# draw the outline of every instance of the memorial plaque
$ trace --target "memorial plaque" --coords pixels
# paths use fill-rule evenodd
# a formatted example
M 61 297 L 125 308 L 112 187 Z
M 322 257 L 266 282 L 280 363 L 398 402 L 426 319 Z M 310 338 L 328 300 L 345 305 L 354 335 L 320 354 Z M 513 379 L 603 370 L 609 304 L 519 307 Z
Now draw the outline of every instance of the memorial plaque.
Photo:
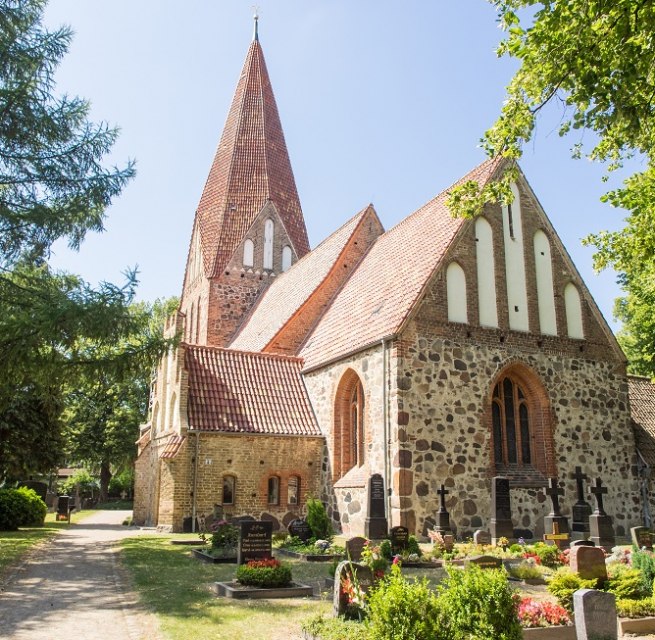
M 407 550 L 409 542 L 409 531 L 406 527 L 400 526 L 396 526 L 391 529 L 391 538 L 392 554 L 400 554 Z
M 357 562 L 361 560 L 362 552 L 363 548 L 368 542 L 366 538 L 359 536 L 347 540 L 345 544 L 346 554 L 349 560 Z
M 503 477 L 492 477 L 491 502 L 491 507 L 492 511 L 491 515 L 490 526 L 492 542 L 497 542 L 499 538 L 506 537 L 508 540 L 513 538 L 513 525 L 511 517 L 511 508 L 509 478 Z
M 290 535 L 298 538 L 304 542 L 307 542 L 313 535 L 311 528 L 307 522 L 303 519 L 295 519 L 289 523 L 288 527 L 288 531 Z
M 240 539 L 239 539 L 237 560 L 239 564 L 243 564 L 251 560 L 268 558 L 272 558 L 272 522 L 268 521 L 247 521 L 240 523 Z
M 365 523 L 365 535 L 370 539 L 381 539 L 387 536 L 386 499 L 384 481 L 380 474 L 373 474 L 369 480 L 368 503 L 368 514 Z
M 645 548 L 650 549 L 653 545 L 653 533 L 648 527 L 639 526 L 630 528 L 632 545 L 633 544 L 639 549 Z
M 482 530 L 477 530 L 474 532 L 473 539 L 475 544 L 483 546 L 491 544 L 491 535 L 488 531 Z

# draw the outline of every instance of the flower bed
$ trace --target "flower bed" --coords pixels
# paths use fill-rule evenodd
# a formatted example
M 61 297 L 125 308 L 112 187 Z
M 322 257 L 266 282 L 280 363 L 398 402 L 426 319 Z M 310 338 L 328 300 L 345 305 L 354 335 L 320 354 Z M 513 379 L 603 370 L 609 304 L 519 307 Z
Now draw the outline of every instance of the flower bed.
M 311 586 L 301 584 L 292 582 L 285 587 L 260 588 L 243 585 L 235 581 L 225 583 L 221 582 L 215 582 L 212 586 L 214 593 L 219 596 L 234 599 L 274 599 L 298 597 L 310 597 L 314 594 Z

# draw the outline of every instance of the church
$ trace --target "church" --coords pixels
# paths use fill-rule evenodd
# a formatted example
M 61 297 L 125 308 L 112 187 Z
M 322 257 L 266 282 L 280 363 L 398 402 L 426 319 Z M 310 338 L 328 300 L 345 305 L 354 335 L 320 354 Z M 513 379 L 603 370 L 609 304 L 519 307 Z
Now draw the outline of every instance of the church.
M 632 420 L 626 358 L 520 169 L 510 205 L 488 204 L 476 219 L 453 218 L 445 204 L 449 188 L 387 231 L 370 204 L 311 250 L 278 111 L 260 43 L 255 31 L 193 223 L 179 309 L 167 322 L 166 335 L 180 335 L 180 345 L 161 362 L 153 386 L 149 422 L 142 426 L 135 469 L 134 522 L 181 532 L 210 514 L 271 520 L 276 529 L 303 515 L 308 495 L 322 499 L 337 531 L 349 536 L 365 533 L 370 476 L 382 476 L 387 526 L 403 525 L 421 537 L 433 528 L 440 501 L 436 490 L 444 484 L 452 527 L 461 538 L 490 525 L 492 477 L 510 478 L 513 525 L 525 537 L 540 537 L 548 507 L 543 490 L 552 476 L 564 487 L 563 514 L 570 514 L 575 498 L 574 467 L 609 487 L 604 505 L 621 537 L 649 513 L 649 465 L 655 461 L 653 395 L 651 382 L 639 379 L 633 399 L 648 414 L 640 426 Z M 504 160 L 487 160 L 460 179 L 484 185 L 508 169 Z

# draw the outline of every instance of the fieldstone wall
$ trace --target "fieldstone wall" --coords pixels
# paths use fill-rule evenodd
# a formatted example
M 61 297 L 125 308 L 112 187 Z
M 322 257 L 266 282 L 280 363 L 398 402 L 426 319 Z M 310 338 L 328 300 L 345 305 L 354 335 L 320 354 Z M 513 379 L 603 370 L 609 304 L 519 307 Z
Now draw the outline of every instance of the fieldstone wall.
M 380 473 L 388 487 L 388 472 L 385 468 L 384 441 L 384 406 L 392 407 L 389 391 L 390 379 L 388 372 L 391 368 L 391 349 L 387 348 L 387 376 L 384 372 L 384 348 L 380 345 L 345 359 L 337 364 L 304 374 L 305 383 L 320 427 L 324 435 L 327 448 L 323 468 L 324 500 L 336 529 L 349 536 L 363 535 L 365 519 L 367 515 L 367 498 L 368 480 L 373 473 Z M 335 413 L 336 396 L 340 381 L 350 371 L 356 373 L 362 383 L 365 397 L 365 451 L 363 464 L 350 470 L 341 478 L 332 477 L 335 456 L 340 454 L 335 449 L 335 422 L 339 421 Z M 387 390 L 385 399 L 385 385 Z
M 421 335 L 420 319 L 409 324 L 398 367 L 398 419 L 393 432 L 400 445 L 399 455 L 394 461 L 394 473 L 405 473 L 401 496 L 410 499 L 403 504 L 396 500 L 394 518 L 422 535 L 434 524 L 433 516 L 440 505 L 436 491 L 442 481 L 451 491 L 446 503 L 459 535 L 467 536 L 478 527 L 488 527 L 490 516 L 490 479 L 495 473 L 491 455 L 489 401 L 497 376 L 508 365 L 520 362 L 531 369 L 542 382 L 550 403 L 556 473 L 567 491 L 561 502 L 566 515 L 576 499 L 575 483 L 570 476 L 577 464 L 592 478 L 601 477 L 610 489 L 605 501 L 606 511 L 614 517 L 617 535 L 623 535 L 640 520 L 638 485 L 635 475 L 635 445 L 629 421 L 626 377 L 613 361 L 605 362 L 508 346 L 506 342 L 495 346 L 468 341 Z M 524 529 L 524 535 L 540 536 L 543 532 L 542 518 L 550 509 L 541 489 L 515 481 L 511 497 L 515 528 Z

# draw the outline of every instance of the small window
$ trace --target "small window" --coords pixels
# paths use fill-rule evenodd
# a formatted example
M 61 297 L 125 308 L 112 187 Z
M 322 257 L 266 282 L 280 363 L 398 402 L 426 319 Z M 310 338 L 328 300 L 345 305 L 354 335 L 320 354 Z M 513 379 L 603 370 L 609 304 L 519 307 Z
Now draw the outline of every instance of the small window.
M 279 505 L 279 495 L 280 479 L 276 476 L 271 476 L 268 481 L 268 505 Z
M 292 252 L 291 247 L 287 245 L 288 246 L 284 246 L 282 253 L 282 270 L 283 272 L 287 270 L 291 267 L 292 261 Z
M 263 268 L 266 269 L 273 269 L 273 252 L 274 230 L 274 224 L 271 219 L 267 219 L 265 223 L 264 232 L 264 245 Z
M 235 505 L 235 500 L 236 478 L 228 475 L 223 477 L 223 484 L 222 505 Z
M 244 267 L 254 267 L 254 242 L 250 239 L 246 239 L 244 243 L 244 248 L 243 263 Z
M 290 476 L 288 480 L 288 505 L 298 505 L 300 498 L 300 478 L 297 476 Z

